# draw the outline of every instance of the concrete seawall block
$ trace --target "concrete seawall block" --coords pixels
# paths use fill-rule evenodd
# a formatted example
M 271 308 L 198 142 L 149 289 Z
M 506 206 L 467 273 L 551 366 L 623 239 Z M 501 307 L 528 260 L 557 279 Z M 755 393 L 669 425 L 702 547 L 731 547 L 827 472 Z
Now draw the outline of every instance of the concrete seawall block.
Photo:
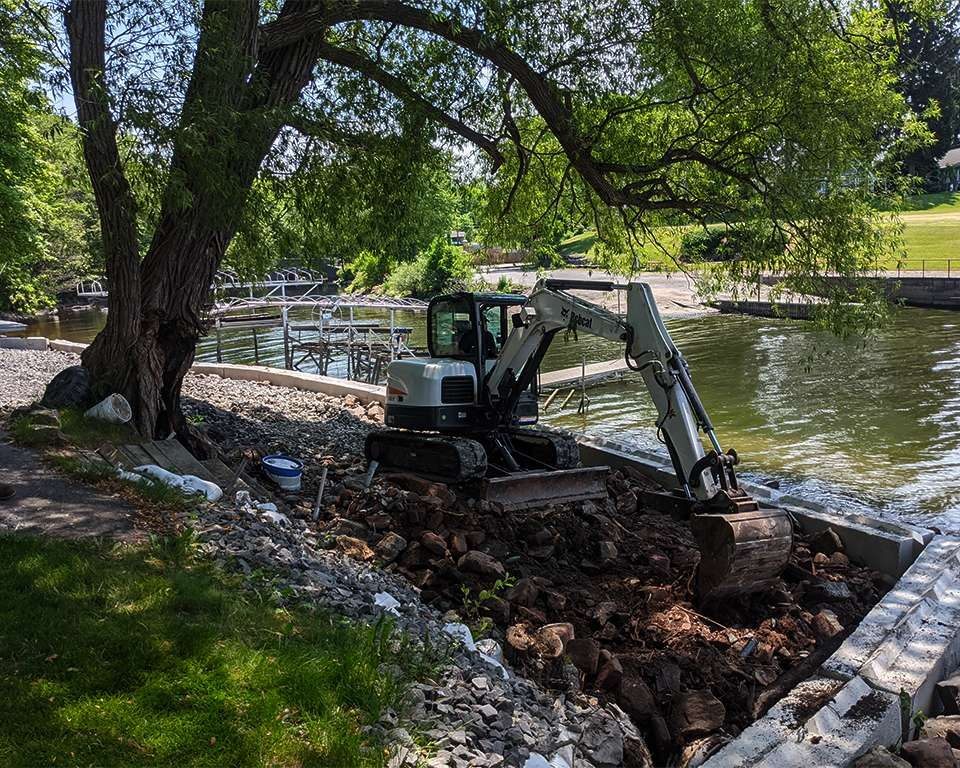
M 803 531 L 814 533 L 831 526 L 841 538 L 848 553 L 854 560 L 873 568 L 893 579 L 900 577 L 914 561 L 922 549 L 925 542 L 932 538 L 932 532 L 912 526 L 903 525 L 864 515 L 846 513 L 828 508 L 815 502 L 784 494 L 774 489 L 759 484 L 744 482 L 743 487 L 759 501 L 788 508 Z M 607 465 L 616 468 L 630 466 L 668 488 L 676 488 L 677 482 L 673 467 L 666 456 L 601 439 L 580 437 L 581 461 L 586 466 Z
M 895 744 L 902 734 L 899 701 L 895 695 L 874 689 L 860 677 L 845 682 L 824 678 L 813 678 L 799 684 L 763 717 L 743 731 L 740 735 L 707 761 L 702 768 L 798 768 L 845 767 L 874 747 Z
M 74 342 L 59 340 L 50 340 L 48 344 L 48 348 L 53 351 L 68 352 L 79 355 L 87 348 L 88 344 L 84 343 Z
M 823 511 L 813 508 L 813 503 L 791 497 L 792 501 L 803 504 L 782 504 L 794 517 L 805 532 L 816 533 L 829 527 L 834 529 L 842 539 L 846 553 L 853 561 L 864 564 L 892 577 L 896 578 L 904 574 L 923 549 L 924 538 L 931 539 L 933 532 L 918 532 L 912 528 L 861 515 L 849 515 L 839 511 Z
M 196 363 L 190 371 L 195 374 L 215 375 L 229 379 L 266 382 L 276 386 L 293 388 L 336 396 L 352 395 L 365 404 L 376 402 L 385 403 L 385 388 L 381 386 L 282 369 L 260 366 Z
M 48 348 L 48 339 L 45 337 L 0 337 L 0 348 L 18 350 L 46 351 Z
M 936 710 L 935 684 L 960 663 L 960 537 L 938 536 L 933 539 L 914 564 L 871 611 L 831 657 L 822 666 L 823 674 L 843 678 L 859 675 L 877 688 L 897 695 L 901 690 L 911 697 L 914 711 L 921 710 L 928 714 Z

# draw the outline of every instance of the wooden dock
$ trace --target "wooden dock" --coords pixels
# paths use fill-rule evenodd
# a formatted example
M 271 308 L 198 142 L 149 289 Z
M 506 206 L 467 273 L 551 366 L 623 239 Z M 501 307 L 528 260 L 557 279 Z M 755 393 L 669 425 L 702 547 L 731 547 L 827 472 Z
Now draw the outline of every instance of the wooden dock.
M 590 385 L 604 381 L 619 378 L 629 371 L 623 358 L 599 363 L 587 364 L 584 369 L 581 365 L 545 373 L 540 375 L 540 386 L 541 390 L 579 385 L 582 375 L 585 384 Z

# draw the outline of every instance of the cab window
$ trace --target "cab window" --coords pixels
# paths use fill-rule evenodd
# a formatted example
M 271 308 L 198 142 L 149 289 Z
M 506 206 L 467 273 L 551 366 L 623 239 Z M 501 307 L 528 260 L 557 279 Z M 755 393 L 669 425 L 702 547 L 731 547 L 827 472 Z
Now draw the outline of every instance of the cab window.
M 437 357 L 455 357 L 464 355 L 464 348 L 468 345 L 475 333 L 470 302 L 462 299 L 451 299 L 434 303 L 430 318 L 430 347 L 431 355 Z
M 503 313 L 504 308 L 500 306 L 491 306 L 484 309 L 485 328 L 490 331 L 494 337 L 498 346 L 501 346 L 504 340 L 503 329 Z

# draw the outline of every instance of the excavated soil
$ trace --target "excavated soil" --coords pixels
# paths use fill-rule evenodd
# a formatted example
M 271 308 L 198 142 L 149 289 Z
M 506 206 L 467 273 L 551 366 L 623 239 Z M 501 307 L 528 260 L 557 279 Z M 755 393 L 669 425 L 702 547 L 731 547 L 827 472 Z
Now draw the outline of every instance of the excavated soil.
M 797 542 L 789 567 L 775 589 L 707 606 L 695 605 L 692 582 L 699 557 L 687 523 L 637 505 L 638 491 L 650 484 L 639 475 L 614 472 L 609 476 L 606 500 L 507 513 L 490 504 L 458 496 L 448 487 L 407 475 L 385 477 L 364 490 L 355 478 L 333 488 L 319 525 L 330 534 L 327 543 L 400 572 L 421 588 L 424 600 L 456 611 L 477 629 L 501 640 L 512 664 L 554 689 L 616 702 L 632 717 L 659 762 L 674 759 L 710 739 L 715 745 L 743 730 L 799 681 L 810 675 L 887 589 L 877 573 L 850 563 L 832 530 Z

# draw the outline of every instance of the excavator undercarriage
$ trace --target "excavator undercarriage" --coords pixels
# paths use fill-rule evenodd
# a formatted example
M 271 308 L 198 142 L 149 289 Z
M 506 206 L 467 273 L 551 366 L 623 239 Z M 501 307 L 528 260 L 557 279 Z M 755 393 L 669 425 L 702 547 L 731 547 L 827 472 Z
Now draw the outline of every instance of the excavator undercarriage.
M 508 511 L 599 498 L 606 495 L 605 477 L 608 467 L 580 468 L 579 446 L 574 438 L 563 433 L 541 429 L 517 428 L 498 433 L 480 433 L 475 436 L 428 434 L 399 430 L 383 430 L 369 433 L 366 444 L 367 461 L 376 461 L 385 467 L 413 472 L 428 478 L 463 486 L 472 496 L 496 503 Z M 504 449 L 508 450 L 515 467 L 502 458 Z

